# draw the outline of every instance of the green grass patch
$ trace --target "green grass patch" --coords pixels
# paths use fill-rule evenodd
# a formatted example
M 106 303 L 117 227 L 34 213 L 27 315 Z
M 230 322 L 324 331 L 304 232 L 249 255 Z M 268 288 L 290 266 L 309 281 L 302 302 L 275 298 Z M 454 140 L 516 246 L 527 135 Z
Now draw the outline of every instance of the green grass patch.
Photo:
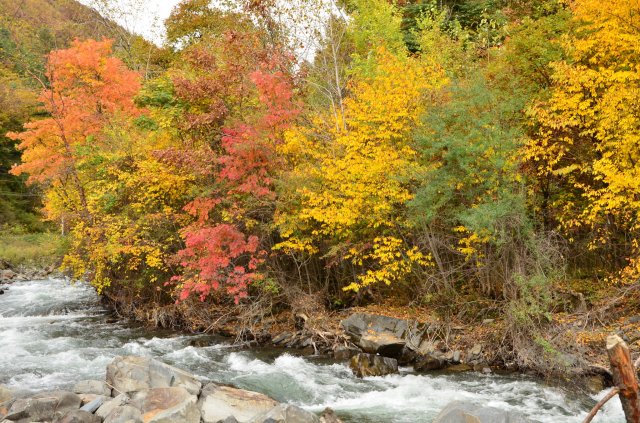
M 67 243 L 65 238 L 59 234 L 51 232 L 33 233 L 21 233 L 0 232 L 0 258 L 16 266 L 29 266 L 44 267 L 52 265 L 58 265 L 67 250 Z

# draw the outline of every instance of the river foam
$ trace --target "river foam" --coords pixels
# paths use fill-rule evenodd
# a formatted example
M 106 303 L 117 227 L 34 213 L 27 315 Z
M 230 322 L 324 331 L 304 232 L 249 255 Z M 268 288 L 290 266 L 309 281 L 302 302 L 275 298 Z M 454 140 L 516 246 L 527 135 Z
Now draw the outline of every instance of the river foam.
M 139 326 L 120 323 L 107 323 L 107 316 L 92 288 L 83 284 L 72 284 L 63 280 L 49 280 L 14 283 L 0 299 L 0 383 L 24 393 L 59 388 L 68 388 L 78 380 L 104 377 L 105 368 L 115 355 L 135 354 L 155 357 L 191 372 L 204 379 L 234 384 L 242 388 L 260 391 L 281 401 L 287 401 L 313 411 L 331 407 L 347 422 L 374 423 L 398 422 L 427 423 L 450 401 L 458 399 L 520 412 L 542 423 L 580 423 L 588 410 L 605 393 L 592 397 L 573 395 L 526 377 L 470 374 L 453 375 L 437 374 L 417 374 L 408 369 L 401 369 L 401 374 L 361 379 L 355 378 L 347 366 L 317 357 L 302 357 L 276 350 L 239 351 L 221 339 L 204 335 L 182 335 L 164 331 L 149 331 Z M 618 400 L 611 401 L 593 422 L 621 423 L 625 420 Z

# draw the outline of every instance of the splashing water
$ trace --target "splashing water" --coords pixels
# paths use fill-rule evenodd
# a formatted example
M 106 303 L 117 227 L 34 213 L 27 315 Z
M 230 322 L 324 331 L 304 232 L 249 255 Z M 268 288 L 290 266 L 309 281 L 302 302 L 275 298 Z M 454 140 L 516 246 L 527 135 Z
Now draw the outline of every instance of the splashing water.
M 204 379 L 234 384 L 239 387 L 262 392 L 280 401 L 286 401 L 317 412 L 331 406 L 345 422 L 379 423 L 388 422 L 431 422 L 440 410 L 453 400 L 463 400 L 519 412 L 541 423 L 580 423 L 588 411 L 605 392 L 593 397 L 574 395 L 526 377 L 470 374 L 417 374 L 406 368 L 396 375 L 361 379 L 355 378 L 346 365 L 318 357 L 301 357 L 275 350 L 238 351 L 221 339 L 204 335 L 179 335 L 166 331 L 150 331 L 141 327 L 107 322 L 107 312 L 100 304 L 94 290 L 85 284 L 72 284 L 63 280 L 52 279 L 12 284 L 0 300 L 0 383 L 22 393 L 69 387 L 78 380 L 104 377 L 105 368 L 115 355 L 129 354 L 151 356 L 189 371 Z M 611 400 L 593 422 L 622 423 L 624 419 L 619 400 Z

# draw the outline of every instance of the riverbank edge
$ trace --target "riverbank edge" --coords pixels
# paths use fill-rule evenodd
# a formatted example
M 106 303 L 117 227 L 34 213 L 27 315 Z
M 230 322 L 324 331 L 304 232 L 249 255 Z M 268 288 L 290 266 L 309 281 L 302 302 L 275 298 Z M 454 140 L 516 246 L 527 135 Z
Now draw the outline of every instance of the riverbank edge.
M 421 365 L 421 372 L 445 372 L 518 373 L 542 379 L 551 384 L 563 386 L 570 390 L 595 394 L 612 385 L 611 374 L 607 367 L 604 346 L 600 349 L 598 341 L 610 327 L 594 327 L 585 334 L 592 342 L 580 353 L 570 354 L 551 350 L 547 367 L 524 365 L 515 361 L 509 345 L 505 344 L 505 323 L 498 318 L 472 323 L 429 321 L 392 308 L 381 310 L 381 306 L 359 307 L 329 312 L 323 309 L 307 308 L 301 311 L 285 308 L 262 314 L 262 319 L 248 319 L 244 307 L 232 303 L 217 305 L 195 301 L 164 305 L 151 301 L 116 295 L 108 290 L 101 297 L 102 302 L 114 314 L 114 319 L 128 319 L 150 327 L 159 327 L 179 332 L 216 334 L 225 337 L 240 347 L 272 347 L 298 351 L 302 354 L 331 356 L 338 360 L 346 361 L 356 354 L 366 352 L 353 342 L 353 338 L 340 323 L 355 313 L 371 314 L 434 327 L 432 349 L 426 354 L 402 354 L 395 357 L 401 365 L 417 367 L 416 362 L 427 357 L 435 358 L 439 364 Z M 0 285 L 21 281 L 65 277 L 51 266 L 46 268 L 28 267 L 15 268 L 4 262 L 0 262 Z M 551 337 L 563 330 L 561 325 L 547 325 L 547 335 Z M 565 328 L 572 319 L 562 316 Z

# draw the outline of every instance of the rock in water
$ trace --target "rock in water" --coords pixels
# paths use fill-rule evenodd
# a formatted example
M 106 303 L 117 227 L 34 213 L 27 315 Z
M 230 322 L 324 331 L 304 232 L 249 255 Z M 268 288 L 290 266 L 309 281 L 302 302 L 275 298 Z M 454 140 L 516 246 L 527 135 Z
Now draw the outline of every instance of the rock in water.
M 253 418 L 274 408 L 278 403 L 270 397 L 256 392 L 248 391 L 211 383 L 205 386 L 202 391 L 198 404 L 200 408 L 203 423 L 216 423 L 231 417 L 235 418 L 240 423 L 248 422 Z
M 378 354 L 390 357 L 399 357 L 406 343 L 405 337 L 409 331 L 409 323 L 405 320 L 397 319 L 385 316 L 376 315 L 365 313 L 354 313 L 340 323 L 344 330 L 352 339 L 354 343 L 367 353 Z
M 454 401 L 446 406 L 436 417 L 433 423 L 534 423 L 519 414 L 491 407 L 481 406 L 467 402 L 459 401 Z
M 429 371 L 442 369 L 446 366 L 446 362 L 442 359 L 433 355 L 428 354 L 419 357 L 416 361 L 413 368 L 417 371 Z
M 251 423 L 320 423 L 320 419 L 314 414 L 295 406 L 286 404 L 280 404 L 267 412 L 251 420 Z
M 398 372 L 398 364 L 396 359 L 370 354 L 360 353 L 351 358 L 350 363 L 350 367 L 356 376 L 360 377 L 375 376 L 381 376 Z
M 192 375 L 182 370 L 147 357 L 127 356 L 117 356 L 107 367 L 107 373 L 106 380 L 109 385 L 113 386 L 114 390 L 113 395 L 152 388 L 184 387 L 190 394 L 199 395 L 202 384 Z
M 130 404 L 142 412 L 142 420 L 146 423 L 199 423 L 201 415 L 197 403 L 198 399 L 196 395 L 191 395 L 184 387 L 172 387 L 170 388 L 154 388 L 136 392 L 131 399 Z
M 322 413 L 320 417 L 320 422 L 323 423 L 342 423 L 342 421 L 340 420 L 332 409 L 327 407 Z
M 43 421 L 52 421 L 60 418 L 68 412 L 79 408 L 81 404 L 81 400 L 79 396 L 73 393 L 64 391 L 52 391 L 38 394 L 32 397 L 23 399 L 16 400 L 12 405 L 4 419 L 19 423 L 25 423 Z

